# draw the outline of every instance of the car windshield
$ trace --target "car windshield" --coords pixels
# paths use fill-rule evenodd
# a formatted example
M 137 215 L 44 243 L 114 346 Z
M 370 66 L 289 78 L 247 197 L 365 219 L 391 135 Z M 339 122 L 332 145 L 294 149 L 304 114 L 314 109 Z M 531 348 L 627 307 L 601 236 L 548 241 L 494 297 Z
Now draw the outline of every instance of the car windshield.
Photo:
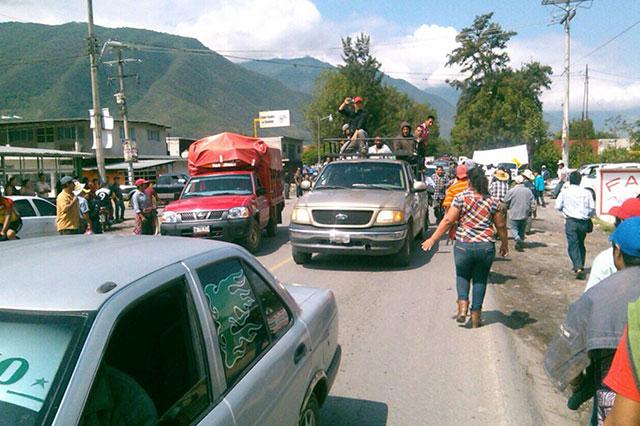
M 67 316 L 63 315 L 17 314 L 0 311 L 0 425 L 38 425 L 44 423 L 46 414 L 51 415 L 49 408 L 56 398 L 56 393 L 61 395 L 64 390 L 64 383 L 68 378 L 68 371 L 73 364 L 72 360 L 78 352 L 80 334 L 86 319 L 85 315 Z
M 182 198 L 202 196 L 229 195 L 249 195 L 253 193 L 253 186 L 250 174 L 234 174 L 232 175 L 220 175 L 200 177 L 191 179 L 184 191 Z
M 373 188 L 387 190 L 405 190 L 405 183 L 403 177 L 403 172 L 401 164 L 371 161 L 369 162 L 335 162 L 327 165 L 318 178 L 314 190 L 341 188 Z

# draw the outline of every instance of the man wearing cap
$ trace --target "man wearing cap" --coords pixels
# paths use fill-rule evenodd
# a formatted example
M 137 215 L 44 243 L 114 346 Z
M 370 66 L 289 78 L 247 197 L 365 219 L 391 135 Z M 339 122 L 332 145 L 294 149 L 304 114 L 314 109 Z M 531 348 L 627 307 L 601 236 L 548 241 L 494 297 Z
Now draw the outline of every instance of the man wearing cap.
M 580 187 L 581 177 L 580 172 L 574 171 L 569 176 L 569 187 L 560 193 L 555 203 L 555 208 L 561 212 L 565 218 L 565 232 L 568 244 L 568 253 L 572 263 L 572 269 L 578 279 L 583 279 L 586 254 L 586 249 L 584 242 L 587 233 L 592 232 L 593 228 L 591 218 L 595 213 L 595 204 L 592 196 L 588 190 Z
M 508 210 L 508 222 L 510 231 L 515 242 L 515 247 L 517 251 L 523 251 L 526 227 L 528 219 L 535 204 L 535 200 L 532 192 L 524 184 L 524 178 L 521 174 L 515 177 L 516 185 L 508 191 L 504 198 L 504 203 Z
M 437 225 L 443 219 L 444 215 L 444 209 L 442 205 L 443 201 L 445 197 L 445 193 L 450 183 L 449 177 L 445 174 L 442 166 L 438 165 L 432 179 L 434 183 L 434 192 L 433 197 L 434 209 L 434 213 L 436 217 Z
M 543 177 L 541 172 L 540 174 L 535 173 L 534 182 L 535 195 L 537 203 L 542 207 L 546 207 L 546 204 L 544 200 L 545 181 Z
M 532 225 L 532 219 L 537 217 L 537 206 L 535 202 L 536 196 L 536 191 L 533 182 L 535 178 L 532 171 L 529 169 L 524 169 L 520 174 L 524 179 L 523 184 L 526 188 L 530 190 L 534 198 L 534 202 L 531 209 L 530 214 L 526 222 L 526 234 L 530 234 Z
M 72 234 L 77 234 L 80 229 L 80 211 L 78 207 L 78 199 L 76 195 L 74 195 L 75 183 L 72 177 L 68 176 L 65 176 L 60 179 L 61 188 L 62 188 L 56 199 L 56 229 L 61 235 Z
M 363 107 L 364 98 L 357 96 L 354 98 L 347 97 L 339 107 L 338 112 L 347 118 L 351 135 L 350 140 L 354 142 L 358 141 L 361 146 L 357 149 L 361 153 L 366 153 L 365 147 L 367 149 L 366 138 L 368 137 L 367 130 L 367 122 L 369 114 Z
M 611 235 L 614 262 L 618 271 L 587 291 L 570 307 L 566 318 L 558 333 L 549 346 L 544 361 L 544 369 L 560 390 L 572 385 L 573 394 L 568 404 L 571 409 L 576 409 L 584 402 L 593 397 L 598 423 L 600 425 L 613 405 L 614 393 L 602 382 L 608 371 L 614 354 L 627 323 L 627 305 L 640 297 L 640 221 L 640 217 L 633 217 L 622 222 Z
M 585 290 L 585 292 L 605 279 L 617 271 L 614 261 L 613 250 L 613 246 L 599 253 L 593 261 L 588 281 Z M 626 199 L 620 206 L 611 207 L 609 214 L 615 217 L 615 223 L 616 229 L 624 220 L 640 216 L 640 199 L 634 198 Z
M 136 189 L 131 197 L 131 204 L 135 214 L 135 222 L 133 232 L 137 235 L 144 234 L 148 227 L 144 225 L 148 219 L 144 210 L 147 208 L 147 197 L 144 191 L 148 182 L 147 180 L 140 178 L 134 182 Z

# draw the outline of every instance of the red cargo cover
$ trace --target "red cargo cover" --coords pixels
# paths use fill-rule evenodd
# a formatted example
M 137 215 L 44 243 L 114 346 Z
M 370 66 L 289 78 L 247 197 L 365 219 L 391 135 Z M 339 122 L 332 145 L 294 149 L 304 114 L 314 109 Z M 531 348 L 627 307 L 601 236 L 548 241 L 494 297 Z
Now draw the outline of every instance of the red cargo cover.
M 227 132 L 201 139 L 195 142 L 189 147 L 188 158 L 188 171 L 191 176 L 196 176 L 224 170 L 253 169 L 260 169 L 265 168 L 273 170 L 282 170 L 282 164 L 280 150 L 270 148 L 263 140 Z

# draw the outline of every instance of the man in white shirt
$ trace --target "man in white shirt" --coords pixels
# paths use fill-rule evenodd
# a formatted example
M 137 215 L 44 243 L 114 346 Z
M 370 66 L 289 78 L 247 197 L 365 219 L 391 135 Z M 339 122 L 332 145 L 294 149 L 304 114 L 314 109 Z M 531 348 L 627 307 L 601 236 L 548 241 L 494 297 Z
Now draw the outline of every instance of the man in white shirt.
M 615 273 L 617 269 L 614 263 L 613 251 L 613 247 L 609 247 L 608 249 L 604 250 L 597 255 L 592 264 L 591 270 L 585 292 L 606 278 Z M 609 214 L 616 218 L 616 227 L 623 221 L 632 217 L 640 216 L 640 199 L 636 198 L 631 198 L 624 201 L 622 205 L 611 208 Z
M 556 209 L 562 212 L 565 218 L 565 232 L 568 244 L 568 253 L 573 265 L 572 269 L 578 279 L 584 279 L 584 269 L 586 254 L 586 249 L 584 243 L 587 233 L 592 232 L 593 228 L 591 218 L 595 213 L 595 204 L 591 193 L 584 188 L 580 188 L 581 176 L 579 172 L 575 171 L 569 175 L 569 187 L 558 194 L 555 205 Z
M 383 142 L 380 136 L 376 136 L 374 140 L 374 145 L 370 146 L 368 150 L 368 154 L 374 154 L 391 155 L 393 154 L 389 147 L 385 144 Z
M 568 174 L 568 170 L 565 166 L 562 160 L 558 161 L 557 175 L 559 180 L 553 192 L 554 197 L 557 198 L 559 194 L 564 186 L 567 180 Z

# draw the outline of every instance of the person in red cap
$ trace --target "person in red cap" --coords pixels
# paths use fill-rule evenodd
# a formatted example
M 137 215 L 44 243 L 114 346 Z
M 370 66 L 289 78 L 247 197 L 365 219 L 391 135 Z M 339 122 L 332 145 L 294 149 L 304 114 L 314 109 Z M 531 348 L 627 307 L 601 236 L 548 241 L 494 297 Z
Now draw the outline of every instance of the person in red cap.
M 349 127 L 351 144 L 359 144 L 358 151 L 365 154 L 367 153 L 368 147 L 366 141 L 368 136 L 367 129 L 368 112 L 363 107 L 364 100 L 361 96 L 357 96 L 354 98 L 347 97 L 339 107 L 338 112 L 346 117 Z
M 135 214 L 135 222 L 133 230 L 134 234 L 138 235 L 143 234 L 149 234 L 148 230 L 149 226 L 146 224 L 149 220 L 146 213 L 148 201 L 147 202 L 147 197 L 144 191 L 149 181 L 141 178 L 134 182 L 136 189 L 132 195 L 130 201 Z
M 617 269 L 614 263 L 613 252 L 613 246 L 597 254 L 592 264 L 591 272 L 585 290 L 585 292 L 606 278 L 615 273 Z M 625 220 L 634 217 L 640 216 L 640 199 L 636 198 L 631 198 L 626 200 L 619 206 L 612 207 L 608 213 L 615 217 L 615 225 L 616 227 Z

